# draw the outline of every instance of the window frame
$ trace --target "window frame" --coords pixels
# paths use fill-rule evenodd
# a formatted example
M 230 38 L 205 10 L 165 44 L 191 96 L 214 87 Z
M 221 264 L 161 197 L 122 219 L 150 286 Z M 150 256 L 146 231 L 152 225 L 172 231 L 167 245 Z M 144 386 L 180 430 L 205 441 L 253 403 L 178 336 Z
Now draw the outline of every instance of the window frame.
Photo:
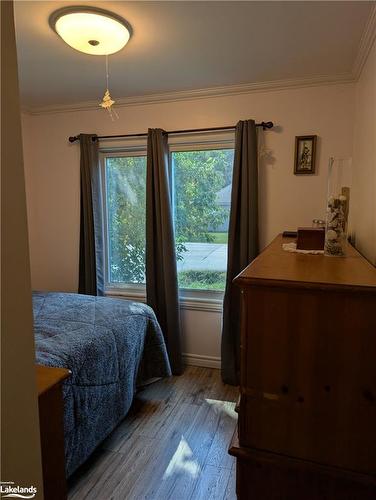
M 109 251 L 107 201 L 106 157 L 147 156 L 146 140 L 135 144 L 127 144 L 125 139 L 114 146 L 101 147 L 99 151 L 102 204 L 102 212 L 104 251 L 104 262 L 105 294 L 111 296 L 118 296 L 141 302 L 146 302 L 146 285 L 131 283 L 114 284 L 109 281 Z M 223 149 L 235 149 L 235 133 L 226 131 L 216 133 L 211 132 L 196 134 L 188 134 L 170 135 L 168 141 L 169 177 L 170 181 L 172 210 L 174 201 L 173 157 L 172 153 L 177 152 Z M 181 307 L 185 309 L 213 312 L 222 312 L 222 306 L 224 291 L 192 289 L 179 288 L 179 298 L 181 302 Z

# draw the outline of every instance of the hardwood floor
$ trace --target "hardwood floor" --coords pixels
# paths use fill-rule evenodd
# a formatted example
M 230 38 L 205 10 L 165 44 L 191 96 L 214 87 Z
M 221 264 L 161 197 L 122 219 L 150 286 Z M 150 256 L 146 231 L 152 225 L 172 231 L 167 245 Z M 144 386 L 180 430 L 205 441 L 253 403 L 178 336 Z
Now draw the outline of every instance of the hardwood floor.
M 238 395 L 238 389 L 221 383 L 219 370 L 195 367 L 187 367 L 184 375 L 159 381 L 148 386 L 138 393 L 129 414 L 93 455 L 88 462 L 81 467 L 69 481 L 69 500 L 138 500 L 142 499 L 163 500 L 235 500 L 235 461 L 227 452 L 236 423 L 237 416 L 234 410 Z

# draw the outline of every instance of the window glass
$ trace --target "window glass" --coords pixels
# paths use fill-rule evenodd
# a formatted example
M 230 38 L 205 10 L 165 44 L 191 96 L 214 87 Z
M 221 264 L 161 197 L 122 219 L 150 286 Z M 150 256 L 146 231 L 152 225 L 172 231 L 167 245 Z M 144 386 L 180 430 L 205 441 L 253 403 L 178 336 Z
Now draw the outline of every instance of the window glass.
M 213 149 L 198 151 L 180 151 L 172 153 L 173 207 L 177 257 L 178 279 L 180 288 L 203 290 L 224 290 L 227 265 L 227 252 L 228 230 L 231 196 L 231 186 L 234 149 Z
M 146 174 L 146 156 L 109 156 L 105 159 L 107 236 L 108 278 L 109 283 L 145 283 L 145 230 Z

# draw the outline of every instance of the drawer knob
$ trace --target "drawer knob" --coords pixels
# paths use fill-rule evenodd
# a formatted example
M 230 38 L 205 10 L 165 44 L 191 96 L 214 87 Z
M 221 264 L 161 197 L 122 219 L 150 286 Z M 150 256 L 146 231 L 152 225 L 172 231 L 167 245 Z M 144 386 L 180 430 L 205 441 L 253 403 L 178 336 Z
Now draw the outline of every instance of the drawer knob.
M 287 394 L 289 390 L 287 385 L 283 384 L 281 387 L 281 391 L 283 394 Z
M 303 403 L 304 401 L 304 397 L 303 396 L 299 396 L 297 399 L 297 400 L 299 403 Z

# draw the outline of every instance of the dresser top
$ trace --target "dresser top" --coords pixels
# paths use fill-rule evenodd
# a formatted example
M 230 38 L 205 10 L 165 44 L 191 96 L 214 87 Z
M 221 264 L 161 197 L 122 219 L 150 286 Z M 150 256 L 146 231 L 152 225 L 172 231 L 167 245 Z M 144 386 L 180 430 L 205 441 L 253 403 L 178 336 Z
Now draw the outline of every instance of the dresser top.
M 60 383 L 71 375 L 71 371 L 64 368 L 51 367 L 39 365 L 36 365 L 37 385 L 38 396 L 39 396 L 50 389 L 55 385 Z
M 284 238 L 280 234 L 259 256 L 236 277 L 234 281 L 240 286 L 258 284 L 262 284 L 270 286 L 289 286 L 309 288 L 313 288 L 325 286 L 325 288 L 359 288 L 376 293 L 376 269 L 348 243 L 346 251 L 346 257 L 331 257 L 322 255 L 304 254 L 288 252 L 283 250 L 282 243 L 287 243 L 294 240 L 290 238 Z

